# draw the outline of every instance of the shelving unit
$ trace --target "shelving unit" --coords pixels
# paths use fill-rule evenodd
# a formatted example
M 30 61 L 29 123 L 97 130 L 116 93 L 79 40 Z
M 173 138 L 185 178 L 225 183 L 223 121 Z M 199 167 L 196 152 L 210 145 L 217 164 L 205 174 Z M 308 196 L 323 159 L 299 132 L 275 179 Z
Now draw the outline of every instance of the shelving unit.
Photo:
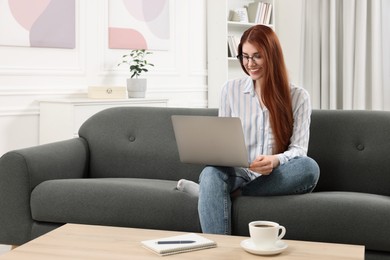
M 229 35 L 240 37 L 245 30 L 256 24 L 254 23 L 232 21 L 228 21 L 230 11 L 235 9 L 244 7 L 253 2 L 262 2 L 272 4 L 272 12 L 270 26 L 275 30 L 274 26 L 275 22 L 275 7 L 274 0 L 231 0 L 217 1 L 209 0 L 207 3 L 207 27 L 208 35 L 207 39 L 208 53 L 208 107 L 219 107 L 220 92 L 223 85 L 227 80 L 243 76 L 245 73 L 243 72 L 238 60 L 234 57 L 228 57 L 229 50 L 227 40 Z

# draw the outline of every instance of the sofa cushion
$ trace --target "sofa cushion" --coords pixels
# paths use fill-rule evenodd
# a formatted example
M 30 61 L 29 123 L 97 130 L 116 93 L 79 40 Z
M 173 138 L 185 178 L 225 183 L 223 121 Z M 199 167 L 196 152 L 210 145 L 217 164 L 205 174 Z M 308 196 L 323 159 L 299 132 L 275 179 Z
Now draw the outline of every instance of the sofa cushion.
M 248 228 L 248 222 L 255 220 L 270 220 L 275 221 L 285 226 L 287 231 L 285 238 L 289 239 L 352 244 L 365 245 L 367 249 L 382 251 L 386 250 L 390 252 L 390 241 L 388 238 L 390 227 L 390 222 L 386 221 L 390 218 L 390 198 L 386 196 L 351 192 L 319 192 L 309 194 L 285 196 L 261 197 L 239 197 L 233 201 L 233 232 L 239 235 L 249 235 Z
M 90 178 L 109 178 L 113 177 L 144 178 L 156 179 L 177 180 L 184 178 L 197 181 L 203 165 L 184 164 L 180 162 L 171 119 L 171 115 L 183 114 L 190 115 L 194 114 L 199 115 L 218 115 L 218 109 L 161 108 L 154 107 L 119 107 L 108 109 L 96 114 L 87 120 L 81 127 L 78 134 L 83 138 L 87 140 L 90 150 Z
M 388 164 L 390 147 L 390 113 L 386 111 L 327 110 L 314 110 L 312 116 L 308 154 L 311 157 L 319 164 L 321 174 L 315 191 L 347 191 L 377 194 L 390 196 L 390 168 Z
M 171 230 L 182 230 L 200 232 L 197 210 L 197 199 L 175 189 L 176 181 L 144 179 L 104 178 L 102 179 L 74 179 L 45 181 L 36 187 L 31 194 L 31 207 L 32 217 L 35 221 L 61 223 L 93 224 Z

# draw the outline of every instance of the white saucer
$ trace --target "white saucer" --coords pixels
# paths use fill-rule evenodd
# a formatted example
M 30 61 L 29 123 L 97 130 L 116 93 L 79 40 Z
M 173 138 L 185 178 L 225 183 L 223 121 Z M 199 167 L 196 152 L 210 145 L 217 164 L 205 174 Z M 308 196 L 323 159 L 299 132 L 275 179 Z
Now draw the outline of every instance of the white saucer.
M 243 240 L 240 245 L 246 251 L 253 254 L 260 255 L 273 255 L 278 254 L 282 252 L 286 249 L 287 249 L 288 245 L 284 242 L 280 240 L 277 242 L 276 243 L 274 248 L 262 249 L 257 248 L 253 243 L 251 239 L 245 239 L 247 240 Z

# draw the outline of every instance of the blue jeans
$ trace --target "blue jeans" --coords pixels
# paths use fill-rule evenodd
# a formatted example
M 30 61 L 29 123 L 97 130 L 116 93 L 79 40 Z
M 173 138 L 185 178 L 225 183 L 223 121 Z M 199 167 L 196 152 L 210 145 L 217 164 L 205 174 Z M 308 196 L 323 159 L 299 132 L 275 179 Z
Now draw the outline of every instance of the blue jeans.
M 274 169 L 270 175 L 264 175 L 252 180 L 248 176 L 244 168 L 221 167 L 208 166 L 203 169 L 199 179 L 200 183 L 198 209 L 201 227 L 203 233 L 223 234 L 231 234 L 231 193 L 240 188 L 242 196 L 271 196 L 301 194 L 311 192 L 315 187 L 319 178 L 319 168 L 317 163 L 312 159 L 308 157 L 297 157 L 290 160 L 286 163 Z

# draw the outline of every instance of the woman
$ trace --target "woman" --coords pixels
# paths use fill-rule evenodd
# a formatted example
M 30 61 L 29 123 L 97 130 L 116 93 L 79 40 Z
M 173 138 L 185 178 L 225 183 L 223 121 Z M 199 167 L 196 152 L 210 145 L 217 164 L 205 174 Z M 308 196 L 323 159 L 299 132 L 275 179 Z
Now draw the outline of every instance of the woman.
M 315 161 L 306 156 L 308 147 L 311 109 L 309 95 L 304 89 L 289 84 L 287 72 L 280 43 L 276 35 L 272 29 L 263 25 L 256 25 L 244 32 L 238 47 L 238 58 L 247 77 L 228 81 L 222 89 L 219 116 L 224 117 L 240 117 L 251 164 L 249 168 L 240 168 L 207 166 L 201 173 L 200 178 L 198 210 L 203 233 L 231 234 L 231 194 L 246 196 L 268 196 L 298 194 L 311 192 L 316 185 L 319 177 L 319 167 Z M 196 193 L 198 185 L 182 179 L 178 184 L 178 189 Z

